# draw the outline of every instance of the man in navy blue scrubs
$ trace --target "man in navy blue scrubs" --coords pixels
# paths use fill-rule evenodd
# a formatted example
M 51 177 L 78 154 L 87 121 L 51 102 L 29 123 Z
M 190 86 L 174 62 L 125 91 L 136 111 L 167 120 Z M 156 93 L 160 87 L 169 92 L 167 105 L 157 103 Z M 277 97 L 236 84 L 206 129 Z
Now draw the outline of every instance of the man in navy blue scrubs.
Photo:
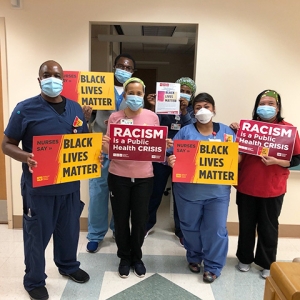
M 88 133 L 88 128 L 82 110 L 79 104 L 60 95 L 63 85 L 63 68 L 56 62 L 51 60 L 43 63 L 40 68 L 38 80 L 41 88 L 41 94 L 18 103 L 13 111 L 6 129 L 2 144 L 2 149 L 5 154 L 22 163 L 21 193 L 23 198 L 23 231 L 25 262 L 26 266 L 24 280 L 24 286 L 31 299 L 49 299 L 45 283 L 46 276 L 45 271 L 45 257 L 44 252 L 51 237 L 53 234 L 54 260 L 60 274 L 68 277 L 77 283 L 83 283 L 89 280 L 89 275 L 79 268 L 80 264 L 77 260 L 77 250 L 80 226 L 79 220 L 84 204 L 80 199 L 80 181 L 71 182 L 35 188 L 32 187 L 32 175 L 34 168 L 39 162 L 35 161 L 32 152 L 32 144 L 33 136 Z M 22 149 L 18 146 L 22 140 Z

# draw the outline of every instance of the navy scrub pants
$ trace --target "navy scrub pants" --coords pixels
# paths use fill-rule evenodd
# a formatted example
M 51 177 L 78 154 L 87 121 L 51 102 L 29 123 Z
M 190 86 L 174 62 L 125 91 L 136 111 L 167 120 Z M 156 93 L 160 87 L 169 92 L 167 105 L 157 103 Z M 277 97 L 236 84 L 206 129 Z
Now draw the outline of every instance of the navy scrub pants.
M 148 211 L 149 217 L 146 227 L 146 231 L 148 231 L 156 224 L 157 216 L 157 211 L 161 203 L 164 191 L 165 191 L 166 185 L 169 177 L 172 173 L 172 169 L 170 166 L 160 163 L 153 162 L 154 181 L 152 194 L 150 198 Z M 173 214 L 175 226 L 175 235 L 179 238 L 183 237 L 180 227 L 180 223 L 178 214 L 177 207 L 172 187 L 173 199 Z
M 80 264 L 77 260 L 77 253 L 80 225 L 79 220 L 84 204 L 80 199 L 80 192 L 79 190 L 70 194 L 56 196 L 30 195 L 29 192 L 23 192 L 23 207 L 24 211 L 23 220 L 23 233 L 25 261 L 26 266 L 24 280 L 24 288 L 28 291 L 41 286 L 45 286 L 45 280 L 47 276 L 45 273 L 45 250 L 53 233 L 54 261 L 59 270 L 63 273 L 70 274 L 78 270 Z

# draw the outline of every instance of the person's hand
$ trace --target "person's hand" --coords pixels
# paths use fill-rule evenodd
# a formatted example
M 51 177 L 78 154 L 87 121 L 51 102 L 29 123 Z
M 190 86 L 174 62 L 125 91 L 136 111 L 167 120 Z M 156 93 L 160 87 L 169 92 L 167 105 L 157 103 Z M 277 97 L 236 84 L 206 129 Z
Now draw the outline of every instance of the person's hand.
M 174 155 L 170 155 L 167 159 L 168 165 L 173 168 L 176 160 L 176 156 Z
M 148 102 L 151 106 L 155 106 L 156 102 L 156 94 L 148 94 L 147 96 L 147 100 Z
M 90 120 L 92 113 L 92 107 L 90 106 L 83 106 L 82 108 L 85 119 L 87 122 Z
M 187 110 L 188 104 L 189 103 L 186 99 L 182 98 L 180 98 L 180 110 L 182 115 L 183 115 L 187 114 Z
M 27 163 L 29 167 L 29 172 L 32 173 L 33 173 L 33 172 L 32 168 L 37 166 L 37 161 L 33 160 L 34 155 L 33 153 L 29 153 L 27 159 Z
M 278 159 L 274 157 L 268 156 L 262 156 L 261 161 L 267 166 L 271 165 L 278 164 Z
M 238 132 L 237 131 L 239 128 L 239 123 L 235 122 L 231 123 L 229 126 L 234 132 Z
M 174 144 L 172 139 L 168 138 L 166 140 L 166 147 L 167 149 L 173 146 L 173 144 Z
M 102 138 L 102 152 L 106 154 L 108 154 L 109 148 L 110 137 L 106 135 L 105 134 Z
M 103 167 L 104 155 L 106 154 L 102 153 L 101 153 L 99 157 L 100 165 L 102 169 Z

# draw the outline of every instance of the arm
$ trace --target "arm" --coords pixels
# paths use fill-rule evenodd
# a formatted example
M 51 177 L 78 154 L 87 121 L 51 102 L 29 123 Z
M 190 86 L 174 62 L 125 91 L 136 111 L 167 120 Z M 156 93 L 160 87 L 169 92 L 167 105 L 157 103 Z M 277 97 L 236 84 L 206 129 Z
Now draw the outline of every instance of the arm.
M 94 120 L 91 120 L 92 116 L 92 113 L 94 113 L 94 111 L 92 111 L 92 107 L 88 106 L 83 106 L 82 109 L 84 116 L 84 117 L 86 121 L 87 122 L 91 121 L 91 122 Z M 95 112 L 96 114 L 96 111 Z M 94 117 L 95 119 L 95 116 Z
M 104 135 L 102 141 L 102 153 L 107 154 L 108 154 L 109 150 L 109 146 L 110 138 L 108 135 Z
M 187 106 L 182 110 L 181 111 L 181 120 L 182 126 L 185 126 L 192 123 L 192 119 L 190 114 L 187 111 Z M 181 101 L 182 104 L 182 101 L 186 101 L 187 102 L 186 100 L 182 100 Z M 182 108 L 182 105 L 179 107 Z
M 2 143 L 2 150 L 4 154 L 9 156 L 14 159 L 23 163 L 27 163 L 29 167 L 29 170 L 32 174 L 32 167 L 36 167 L 37 163 L 33 158 L 33 153 L 29 153 L 19 148 L 19 141 L 16 140 L 8 137 L 5 134 Z
M 262 159 L 261 159 L 263 163 L 267 166 L 276 164 L 282 167 L 286 168 L 290 167 L 290 161 L 278 159 L 274 157 L 268 156 L 262 156 Z

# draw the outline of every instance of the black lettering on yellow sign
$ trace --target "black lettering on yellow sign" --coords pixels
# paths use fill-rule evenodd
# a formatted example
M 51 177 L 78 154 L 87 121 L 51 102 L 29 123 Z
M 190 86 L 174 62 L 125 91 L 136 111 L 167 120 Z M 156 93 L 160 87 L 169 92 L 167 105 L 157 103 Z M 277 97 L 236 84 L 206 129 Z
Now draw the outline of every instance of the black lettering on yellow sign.
M 234 180 L 234 173 L 230 171 L 223 171 L 205 170 L 200 170 L 199 173 L 199 178 L 202 179 L 206 179 L 223 180 Z
M 92 75 L 81 75 L 80 77 L 81 83 L 100 83 L 105 84 L 105 76 L 101 76 L 97 75 L 98 76 Z
M 81 94 L 102 94 L 102 87 L 88 86 L 81 86 Z
M 79 176 L 80 175 L 91 174 L 96 173 L 98 172 L 98 168 L 97 164 L 91 164 L 87 165 L 83 165 L 68 167 L 63 168 L 63 177 Z
M 112 99 L 110 98 L 86 98 L 82 97 L 81 102 L 82 100 L 82 105 L 96 105 L 111 106 L 112 104 Z
M 64 144 L 64 149 L 70 148 L 85 147 L 92 147 L 92 138 L 77 138 L 76 140 L 72 139 L 64 139 L 64 141 L 63 146 Z
M 206 166 L 223 167 L 224 165 L 224 159 L 222 158 L 212 158 L 204 157 L 200 157 L 200 166 Z
M 221 146 L 211 145 L 201 145 L 200 143 L 200 153 L 213 154 L 221 154 L 228 155 L 228 146 L 220 145 Z
M 63 163 L 68 163 L 75 162 L 84 161 L 88 160 L 88 152 L 84 151 L 86 152 L 79 152 L 67 153 L 63 153 Z

